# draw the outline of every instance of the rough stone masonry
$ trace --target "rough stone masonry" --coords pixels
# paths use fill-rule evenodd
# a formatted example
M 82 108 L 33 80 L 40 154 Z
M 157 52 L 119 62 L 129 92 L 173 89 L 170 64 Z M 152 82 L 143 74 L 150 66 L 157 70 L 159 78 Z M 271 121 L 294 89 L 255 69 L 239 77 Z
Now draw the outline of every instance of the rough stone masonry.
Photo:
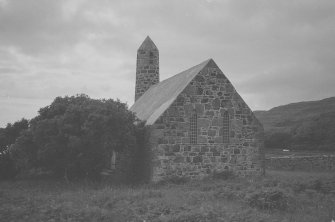
M 251 175 L 260 175 L 264 169 L 263 137 L 264 129 L 251 110 L 236 91 L 231 83 L 211 58 L 200 64 L 159 83 L 152 85 L 135 103 L 131 108 L 141 120 L 145 120 L 150 127 L 150 148 L 152 152 L 152 181 L 158 181 L 170 177 L 176 176 L 194 178 L 202 178 L 215 172 L 230 171 L 242 176 Z M 143 85 L 154 83 L 158 77 L 149 75 L 138 79 L 145 79 Z
M 157 48 L 150 38 L 149 36 L 148 36 L 137 51 L 137 57 L 136 74 L 135 97 L 135 101 L 145 92 L 153 85 L 159 83 L 159 52 Z

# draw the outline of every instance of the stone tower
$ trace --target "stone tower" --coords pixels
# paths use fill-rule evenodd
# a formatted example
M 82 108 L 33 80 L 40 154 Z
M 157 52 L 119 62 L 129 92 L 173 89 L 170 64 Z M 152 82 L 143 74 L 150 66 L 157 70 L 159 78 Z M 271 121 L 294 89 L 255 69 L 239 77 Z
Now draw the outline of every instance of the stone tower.
M 135 101 L 139 99 L 151 86 L 159 82 L 159 52 L 156 46 L 148 35 L 137 51 L 136 79 L 135 94 Z

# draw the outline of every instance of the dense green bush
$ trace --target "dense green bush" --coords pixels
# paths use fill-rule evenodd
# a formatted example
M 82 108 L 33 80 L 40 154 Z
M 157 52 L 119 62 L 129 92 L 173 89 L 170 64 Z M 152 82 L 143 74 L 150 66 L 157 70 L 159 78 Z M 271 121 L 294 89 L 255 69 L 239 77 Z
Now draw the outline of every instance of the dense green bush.
M 136 168 L 131 165 L 137 153 L 137 135 L 143 133 L 145 127 L 138 121 L 133 113 L 129 111 L 126 104 L 111 99 L 107 100 L 92 99 L 85 95 L 78 95 L 70 97 L 57 97 L 50 105 L 40 109 L 39 115 L 30 121 L 30 125 L 26 132 L 21 135 L 11 147 L 10 152 L 19 169 L 24 170 L 30 169 L 35 167 L 44 169 L 53 172 L 54 175 L 64 177 L 68 179 L 77 178 L 98 178 L 102 169 L 106 167 L 106 162 L 107 158 L 112 151 L 116 151 L 119 155 L 123 157 L 120 166 L 122 176 L 132 179 L 137 172 L 133 172 Z
M 17 170 L 15 166 L 15 164 L 13 160 L 10 156 L 8 152 L 2 152 L 0 156 L 0 180 L 5 180 L 12 179 L 16 176 L 17 172 Z
M 20 135 L 22 131 L 27 129 L 28 127 L 28 120 L 24 119 L 21 119 L 21 120 L 14 123 L 13 124 L 9 123 L 7 125 L 5 128 L 0 128 L 0 153 L 5 151 L 8 150 L 9 146 L 15 142 L 15 141 Z
M 133 175 L 132 180 L 137 183 L 142 182 L 147 182 L 150 180 L 151 174 L 151 165 L 152 155 L 149 143 L 149 138 L 150 134 L 144 122 L 138 122 L 136 125 L 136 131 L 135 129 L 136 139 L 136 150 L 134 154 L 134 158 L 132 159 L 133 163 L 132 165 L 133 167 Z
M 22 132 L 28 128 L 28 120 L 24 119 L 20 119 L 22 120 L 16 122 L 13 124 L 9 123 L 5 128 L 0 128 L 0 180 L 2 180 L 11 179 L 15 177 L 18 171 L 17 171 L 14 160 L 13 159 L 10 155 L 9 150 L 10 147 L 17 139 L 22 133 Z

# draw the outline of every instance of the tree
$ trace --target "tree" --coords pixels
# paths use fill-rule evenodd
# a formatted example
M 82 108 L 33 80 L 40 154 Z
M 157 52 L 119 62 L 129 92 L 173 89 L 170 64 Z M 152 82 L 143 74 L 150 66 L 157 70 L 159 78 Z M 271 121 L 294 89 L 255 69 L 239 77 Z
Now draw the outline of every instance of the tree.
M 14 123 L 15 124 L 8 123 L 6 127 L 4 128 L 0 128 L 0 179 L 8 179 L 12 178 L 16 175 L 17 171 L 14 162 L 9 153 L 9 147 L 13 144 L 15 143 L 16 139 L 20 136 L 22 132 L 28 128 L 28 120 L 24 119 L 21 119 L 21 120 Z
M 22 163 L 21 168 L 26 164 L 30 167 L 41 167 L 51 171 L 56 175 L 68 178 L 85 177 L 93 178 L 97 177 L 105 165 L 106 156 L 114 150 L 120 153 L 127 154 L 128 161 L 122 161 L 128 163 L 123 168 L 129 176 L 131 169 L 130 163 L 137 148 L 136 141 L 137 125 L 134 124 L 137 120 L 134 114 L 129 111 L 126 104 L 111 99 L 105 100 L 91 99 L 85 95 L 78 95 L 69 97 L 57 97 L 49 106 L 39 109 L 39 115 L 30 121 L 30 126 L 28 132 L 20 137 L 11 149 L 12 155 L 18 163 Z
M 28 127 L 28 120 L 27 120 L 23 118 L 19 121 L 15 122 L 14 124 L 8 123 L 6 127 L 4 128 L 0 128 L 0 153 L 5 151 L 8 150 L 9 146 L 15 142 L 15 141 L 19 136 L 22 131 L 27 129 Z

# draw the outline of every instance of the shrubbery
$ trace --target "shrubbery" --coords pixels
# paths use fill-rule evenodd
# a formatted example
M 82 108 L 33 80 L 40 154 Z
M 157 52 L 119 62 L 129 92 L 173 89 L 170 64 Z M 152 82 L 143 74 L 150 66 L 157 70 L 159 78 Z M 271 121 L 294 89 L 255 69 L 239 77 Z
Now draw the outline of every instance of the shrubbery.
M 28 170 L 36 168 L 51 172 L 56 176 L 68 179 L 81 178 L 98 178 L 102 169 L 106 167 L 106 161 L 112 151 L 116 151 L 123 158 L 120 162 L 120 168 L 123 176 L 131 179 L 140 173 L 137 171 L 143 168 L 141 164 L 145 161 L 137 160 L 136 166 L 133 165 L 136 155 L 139 155 L 145 146 L 145 139 L 139 142 L 140 135 L 145 135 L 145 129 L 144 124 L 139 121 L 132 112 L 129 111 L 126 104 L 111 99 L 107 100 L 92 99 L 85 95 L 79 95 L 70 97 L 58 97 L 48 106 L 40 109 L 38 116 L 32 119 L 29 123 L 29 127 L 20 133 L 10 147 L 9 151 L 17 169 L 23 173 Z
M 5 180 L 12 179 L 16 176 L 17 172 L 14 161 L 13 161 L 8 152 L 5 152 L 0 155 L 0 180 Z
M 17 171 L 15 163 L 13 159 L 10 155 L 9 150 L 11 144 L 15 143 L 16 139 L 20 136 L 22 132 L 28 128 L 28 120 L 24 119 L 18 121 L 13 124 L 9 124 L 4 128 L 0 128 L 0 180 L 2 180 L 11 179 L 15 177 L 18 171 Z

